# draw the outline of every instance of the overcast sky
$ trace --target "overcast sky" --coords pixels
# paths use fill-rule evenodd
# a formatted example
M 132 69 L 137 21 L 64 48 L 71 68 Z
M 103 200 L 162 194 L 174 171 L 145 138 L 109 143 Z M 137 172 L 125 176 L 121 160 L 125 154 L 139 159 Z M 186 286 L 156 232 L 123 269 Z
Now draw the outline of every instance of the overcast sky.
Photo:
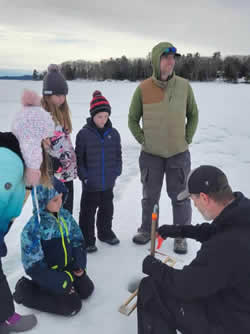
M 44 70 L 49 63 L 60 63 L 66 60 L 84 59 L 89 60 L 97 60 L 125 55 L 129 57 L 145 57 L 155 44 L 161 41 L 169 41 L 173 43 L 181 54 L 200 52 L 201 55 L 208 56 L 219 50 L 223 55 L 240 54 L 246 55 L 250 53 L 250 0 L 187 0 L 172 1 L 166 0 L 60 0 L 0 0 L 0 68 L 34 69 Z

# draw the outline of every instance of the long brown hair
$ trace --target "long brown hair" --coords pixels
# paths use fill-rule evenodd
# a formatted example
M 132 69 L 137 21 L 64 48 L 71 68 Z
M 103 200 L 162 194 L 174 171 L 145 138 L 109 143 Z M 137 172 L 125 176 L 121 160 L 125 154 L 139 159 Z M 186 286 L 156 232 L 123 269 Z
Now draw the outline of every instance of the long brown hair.
M 72 133 L 72 124 L 71 120 L 69 107 L 65 95 L 65 102 L 60 106 L 55 106 L 51 101 L 51 96 L 43 96 L 41 100 L 41 104 L 44 109 L 51 114 L 52 118 L 57 126 L 59 123 L 68 133 Z

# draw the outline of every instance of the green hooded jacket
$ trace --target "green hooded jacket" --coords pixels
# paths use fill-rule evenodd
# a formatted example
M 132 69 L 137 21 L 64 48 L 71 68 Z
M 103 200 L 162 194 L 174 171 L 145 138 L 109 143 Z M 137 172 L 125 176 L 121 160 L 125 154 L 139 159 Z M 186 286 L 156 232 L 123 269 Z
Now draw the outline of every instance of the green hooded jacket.
M 174 74 L 166 81 L 160 81 L 160 58 L 167 47 L 173 47 L 171 43 L 163 42 L 156 45 L 152 51 L 152 58 L 153 76 L 143 81 L 136 89 L 133 96 L 130 107 L 128 121 L 128 126 L 136 140 L 142 145 L 142 150 L 148 153 L 166 158 L 185 151 L 188 149 L 188 144 L 191 143 L 198 124 L 198 111 L 192 89 L 188 81 Z M 142 127 L 139 125 L 142 118 Z

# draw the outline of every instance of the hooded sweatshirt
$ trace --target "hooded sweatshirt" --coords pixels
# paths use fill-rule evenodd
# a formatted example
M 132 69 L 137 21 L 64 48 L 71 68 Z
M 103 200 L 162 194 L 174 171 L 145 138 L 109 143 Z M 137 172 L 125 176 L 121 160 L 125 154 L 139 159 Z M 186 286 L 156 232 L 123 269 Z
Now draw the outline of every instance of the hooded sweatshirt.
M 187 150 L 196 130 L 198 121 L 198 111 L 192 89 L 187 80 L 174 74 L 165 81 L 160 81 L 160 59 L 166 48 L 174 46 L 170 43 L 162 42 L 155 46 L 152 51 L 152 59 L 153 75 L 138 86 L 133 96 L 130 107 L 128 122 L 129 128 L 136 139 L 142 146 L 142 150 L 148 153 L 162 157 L 167 158 Z M 142 127 L 139 125 L 142 117 Z

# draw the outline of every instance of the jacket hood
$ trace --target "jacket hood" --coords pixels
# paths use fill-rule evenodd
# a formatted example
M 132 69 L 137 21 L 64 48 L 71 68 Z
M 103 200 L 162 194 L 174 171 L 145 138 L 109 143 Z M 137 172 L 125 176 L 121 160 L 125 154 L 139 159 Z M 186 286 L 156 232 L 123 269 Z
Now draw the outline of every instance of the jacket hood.
M 65 201 L 67 196 L 68 190 L 61 181 L 60 181 L 54 177 L 53 177 L 52 181 L 53 185 L 51 188 L 46 187 L 42 185 L 39 185 L 33 190 L 37 192 L 36 193 L 39 209 L 39 214 L 42 215 L 49 213 L 46 209 L 47 205 L 51 199 L 61 193 L 63 194 L 63 204 Z M 34 196 L 32 196 L 33 206 L 33 214 L 37 214 L 37 207 L 35 201 Z
M 159 42 L 152 50 L 151 61 L 152 63 L 153 73 L 152 75 L 155 79 L 160 80 L 160 58 L 163 53 L 164 53 L 165 49 L 170 47 L 174 47 L 173 44 L 172 44 L 168 42 Z
M 16 137 L 10 132 L 0 132 L 0 147 L 6 147 L 6 148 L 11 150 L 19 156 L 23 162 L 25 162 L 24 161 L 20 148 L 19 143 Z
M 42 140 L 53 136 L 55 127 L 54 122 L 50 114 L 43 109 L 39 106 L 25 105 L 15 116 L 12 123 L 12 129 L 11 131 L 19 142 L 20 148 L 26 167 L 39 170 L 42 162 L 42 149 L 41 144 Z M 28 103 L 28 100 L 25 101 Z

